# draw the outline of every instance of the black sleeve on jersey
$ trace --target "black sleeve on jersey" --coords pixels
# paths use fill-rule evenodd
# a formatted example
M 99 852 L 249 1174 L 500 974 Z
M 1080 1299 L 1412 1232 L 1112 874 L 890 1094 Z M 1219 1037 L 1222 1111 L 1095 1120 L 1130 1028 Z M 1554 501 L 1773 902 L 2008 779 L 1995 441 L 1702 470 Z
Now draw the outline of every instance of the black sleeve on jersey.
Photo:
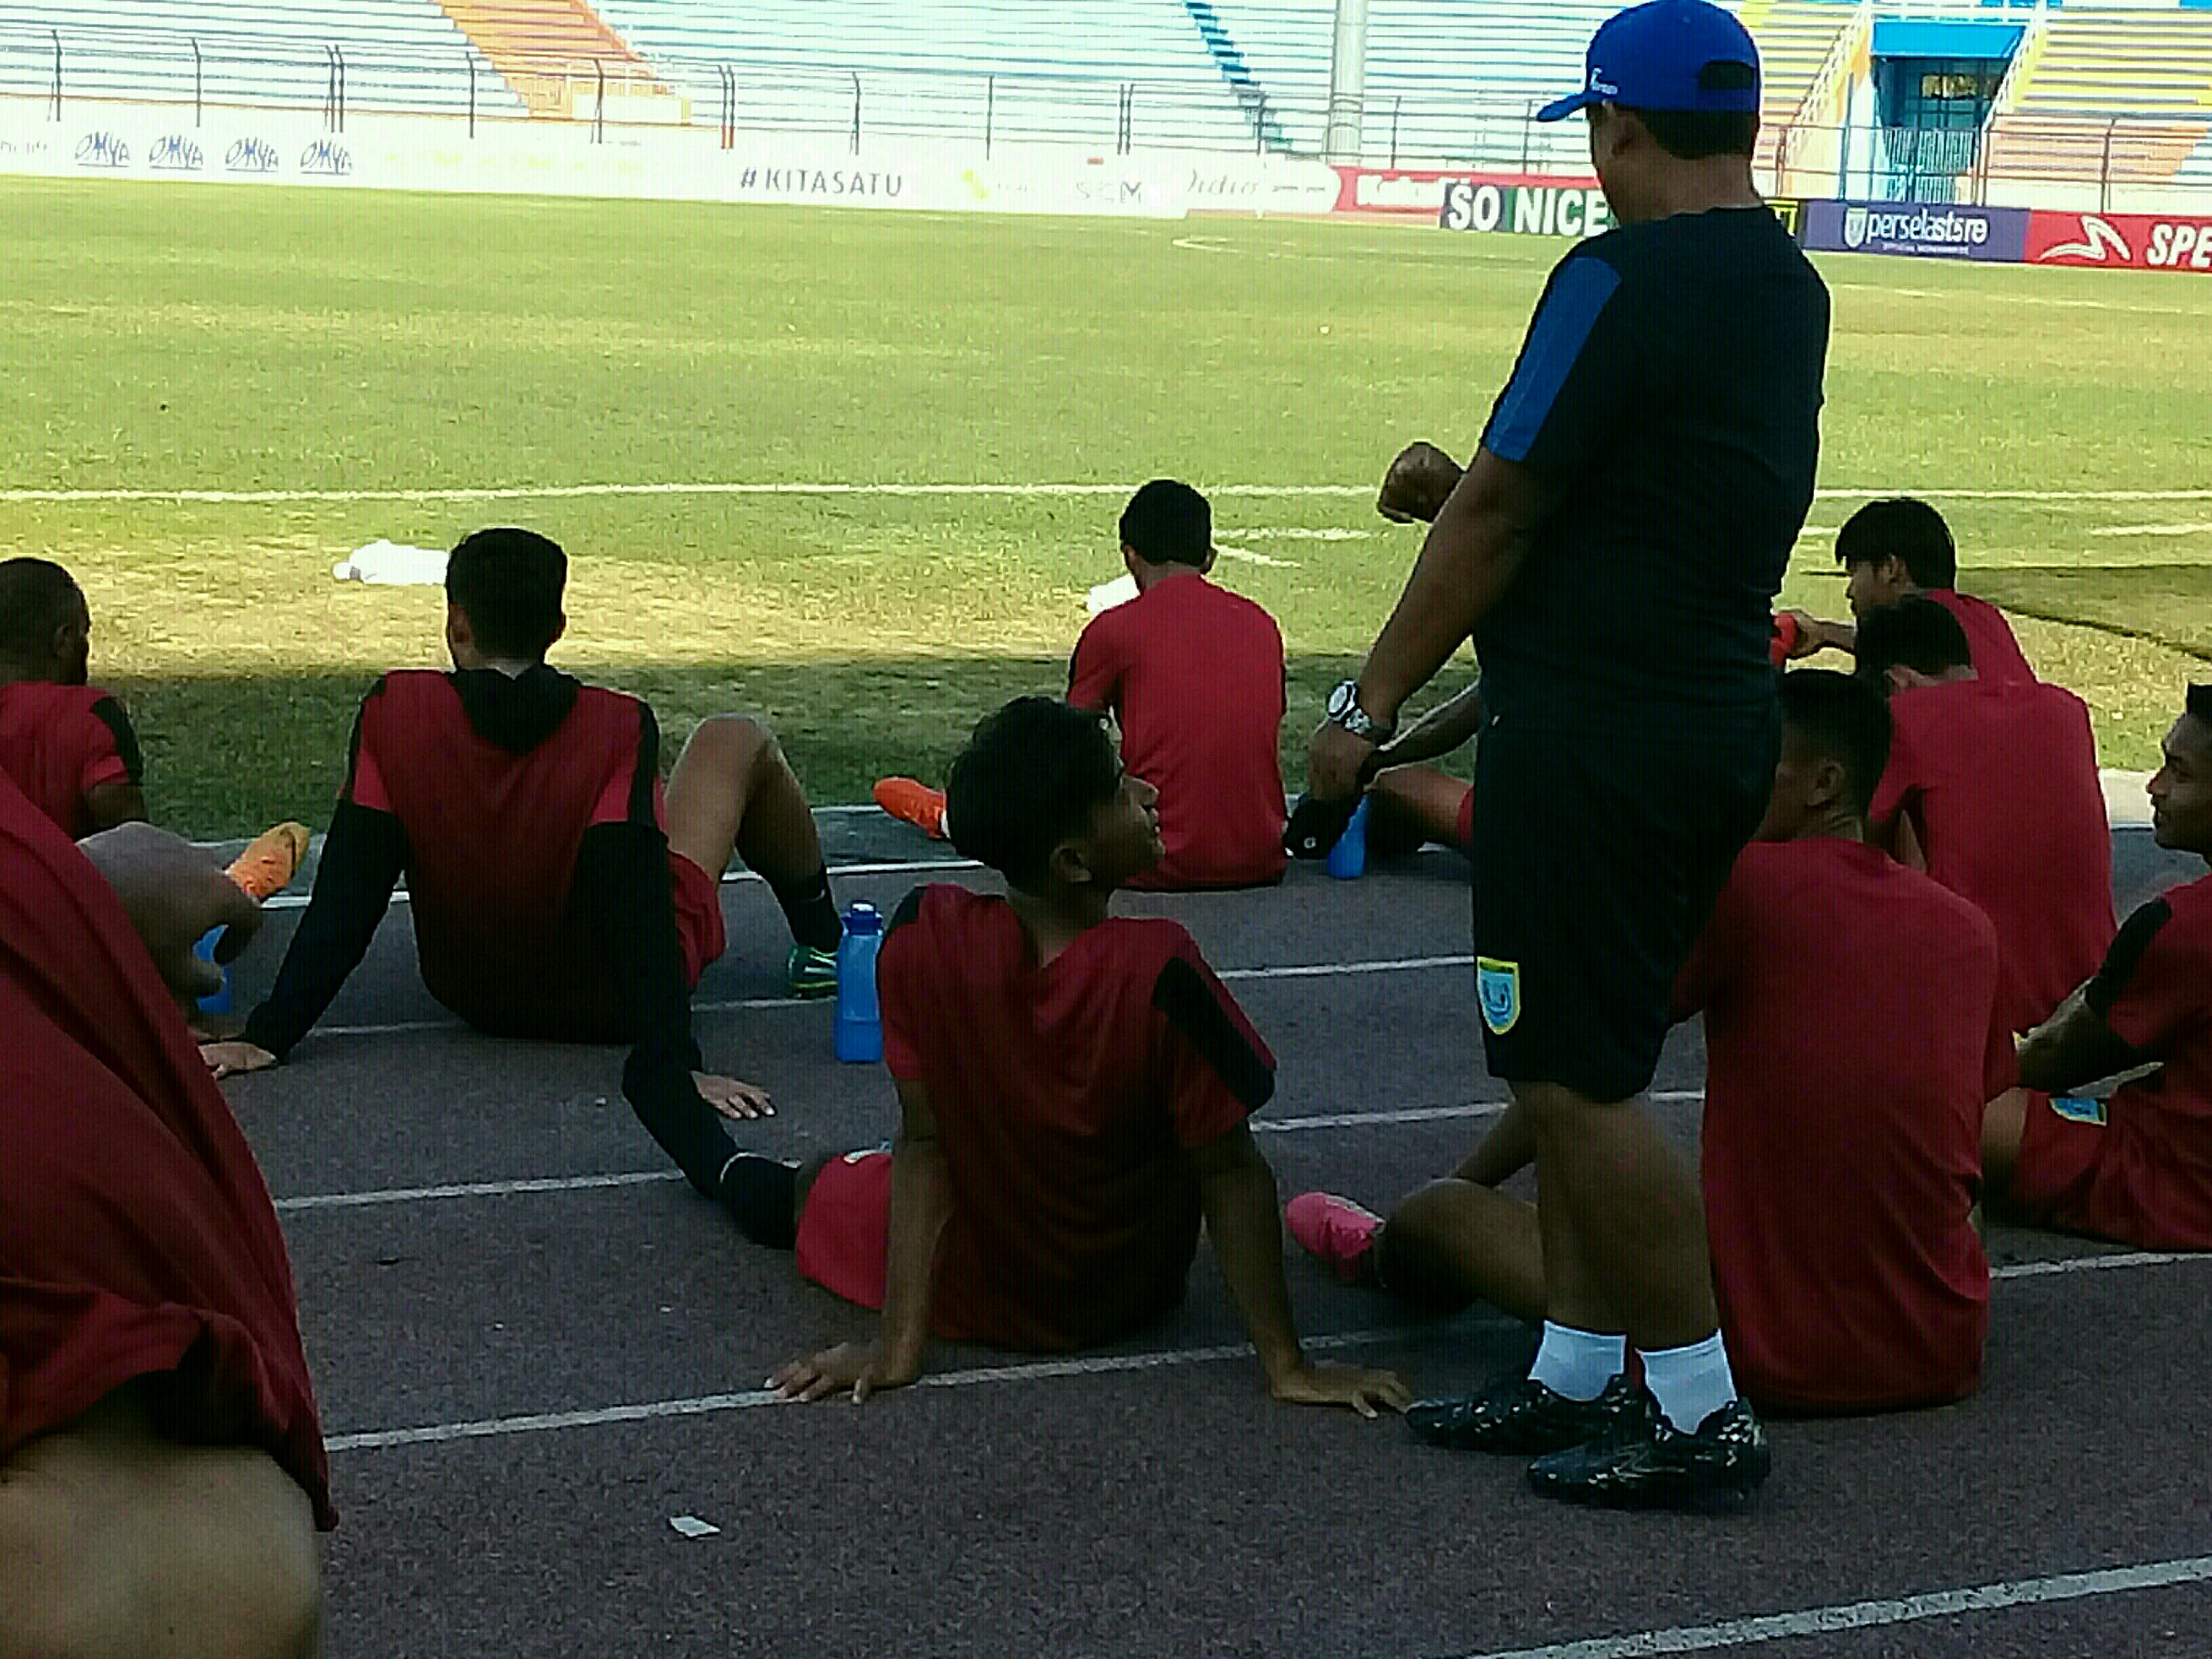
M 2085 1002 L 2100 1018 L 2106 1018 L 2113 1004 L 2128 988 L 2155 936 L 2172 917 L 2171 905 L 2163 897 L 2148 902 L 2134 911 L 2119 929 L 2100 968 L 2085 989 Z
M 1257 1111 L 1271 1099 L 1275 1084 L 1273 1070 L 1250 1044 L 1200 973 L 1180 955 L 1169 960 L 1156 983 L 1152 1004 L 1190 1041 L 1248 1111 Z
M 634 1043 L 623 1071 L 623 1093 L 640 1121 L 702 1195 L 720 1199 L 721 1174 L 737 1151 L 719 1115 L 699 1094 L 692 1073 L 704 1068 L 691 1030 L 689 988 L 684 982 L 680 939 L 675 919 L 665 838 L 651 823 L 602 823 L 586 831 L 580 846 L 573 891 L 589 915 L 623 994 Z
M 132 726 L 120 703 L 112 696 L 105 696 L 94 702 L 90 712 L 107 727 L 118 753 L 125 768 L 128 782 L 134 786 L 143 786 L 143 767 L 142 752 Z
M 410 852 L 404 828 L 395 816 L 339 800 L 319 858 L 310 902 L 288 950 L 270 996 L 250 1016 L 243 1034 L 246 1040 L 283 1059 L 320 1018 L 364 954 L 386 911 Z

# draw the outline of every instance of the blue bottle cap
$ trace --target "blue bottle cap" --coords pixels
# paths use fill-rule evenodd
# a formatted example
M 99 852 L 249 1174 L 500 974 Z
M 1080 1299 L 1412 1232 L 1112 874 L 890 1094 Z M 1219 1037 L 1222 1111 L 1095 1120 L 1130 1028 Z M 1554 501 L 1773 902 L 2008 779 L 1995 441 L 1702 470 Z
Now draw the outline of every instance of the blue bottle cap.
M 881 916 L 876 907 L 865 901 L 851 905 L 845 917 L 845 929 L 849 933 L 876 933 L 881 932 Z

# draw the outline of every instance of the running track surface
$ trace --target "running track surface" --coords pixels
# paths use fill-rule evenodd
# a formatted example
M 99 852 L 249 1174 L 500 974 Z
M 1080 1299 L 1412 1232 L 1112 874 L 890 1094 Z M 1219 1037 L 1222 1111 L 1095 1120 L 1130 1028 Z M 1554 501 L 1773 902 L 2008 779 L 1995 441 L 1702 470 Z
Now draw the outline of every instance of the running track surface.
M 326 1548 L 336 1659 L 558 1655 L 1552 1656 L 1565 1659 L 1727 1650 L 1786 1656 L 2203 1654 L 2212 1624 L 2212 1407 L 2203 1389 L 2212 1260 L 2143 1261 L 2086 1241 L 2002 1232 L 1984 1390 L 1963 1407 L 1882 1419 L 1772 1425 L 1776 1474 L 1751 1515 L 1719 1520 L 1571 1513 L 1527 1495 L 1516 1465 L 1416 1447 L 1396 1423 L 1270 1404 L 1218 1276 L 1202 1250 L 1186 1307 L 1166 1326 L 1074 1367 L 939 1346 L 931 1382 L 868 1404 L 769 1405 L 759 1385 L 781 1359 L 872 1330 L 872 1319 L 798 1280 L 789 1257 L 755 1249 L 667 1170 L 618 1096 L 619 1051 L 493 1042 L 453 1026 L 420 988 L 403 903 L 325 1024 L 283 1069 L 228 1085 L 284 1214 L 344 1519 Z M 1436 852 L 1344 884 L 1301 866 L 1279 891 L 1125 901 L 1188 924 L 1279 1054 L 1279 1092 L 1258 1122 L 1285 1195 L 1322 1185 L 1378 1206 L 1455 1161 L 1498 1104 L 1473 1024 L 1464 869 Z M 696 998 L 708 1066 L 769 1086 L 781 1114 L 744 1139 L 781 1156 L 878 1143 L 891 1127 L 885 1079 L 830 1060 L 829 1009 L 782 1000 L 782 923 L 758 882 L 724 884 L 732 945 Z M 1531 1334 L 1494 1316 L 1425 1322 L 1331 1281 L 1288 1245 L 1293 1301 L 1308 1341 L 1401 1368 L 1424 1393 L 1462 1389 L 1526 1358 Z M 835 866 L 950 859 L 886 821 L 833 814 L 823 823 Z M 1693 1150 L 1702 1066 L 1697 1032 L 1679 1030 L 1657 1084 L 1668 1129 Z M 2123 907 L 2191 872 L 2133 830 L 2115 832 Z M 842 878 L 839 897 L 891 907 L 922 874 L 893 870 Z M 240 968 L 242 993 L 264 986 L 297 915 L 285 912 Z M 683 1537 L 677 1516 L 720 1528 Z

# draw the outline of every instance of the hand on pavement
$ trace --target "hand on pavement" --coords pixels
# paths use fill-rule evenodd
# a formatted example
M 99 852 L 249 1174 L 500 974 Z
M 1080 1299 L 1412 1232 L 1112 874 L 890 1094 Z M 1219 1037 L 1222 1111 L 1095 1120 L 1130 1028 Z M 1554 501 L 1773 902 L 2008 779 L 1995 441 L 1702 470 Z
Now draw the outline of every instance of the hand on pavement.
M 1408 1385 L 1395 1372 L 1347 1366 L 1303 1364 L 1270 1384 L 1273 1398 L 1282 1403 L 1351 1407 L 1369 1420 L 1377 1418 L 1379 1406 L 1402 1413 L 1413 1401 Z
M 775 1115 L 769 1096 L 763 1089 L 740 1080 L 702 1073 L 694 1073 L 694 1083 L 702 1097 L 721 1115 L 732 1120 L 745 1121 Z
M 218 1080 L 232 1076 L 257 1072 L 277 1065 L 277 1058 L 274 1054 L 252 1043 L 240 1040 L 204 1042 L 200 1049 L 203 1059 Z
M 787 1401 L 815 1401 L 849 1389 L 854 1404 L 864 1403 L 872 1393 L 903 1386 L 914 1381 L 919 1371 L 893 1366 L 884 1356 L 878 1345 L 842 1344 L 807 1358 L 787 1362 L 769 1378 L 767 1384 Z

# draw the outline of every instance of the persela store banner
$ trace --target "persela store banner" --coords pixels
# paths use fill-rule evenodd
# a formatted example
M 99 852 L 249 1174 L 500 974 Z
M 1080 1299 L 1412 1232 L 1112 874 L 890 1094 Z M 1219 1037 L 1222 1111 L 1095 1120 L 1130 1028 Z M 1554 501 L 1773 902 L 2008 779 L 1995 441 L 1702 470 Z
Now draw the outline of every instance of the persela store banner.
M 2021 264 L 2026 257 L 2030 216 L 2029 210 L 1924 203 L 1814 201 L 1804 204 L 1801 232 L 1802 245 L 1811 251 L 1863 252 Z

